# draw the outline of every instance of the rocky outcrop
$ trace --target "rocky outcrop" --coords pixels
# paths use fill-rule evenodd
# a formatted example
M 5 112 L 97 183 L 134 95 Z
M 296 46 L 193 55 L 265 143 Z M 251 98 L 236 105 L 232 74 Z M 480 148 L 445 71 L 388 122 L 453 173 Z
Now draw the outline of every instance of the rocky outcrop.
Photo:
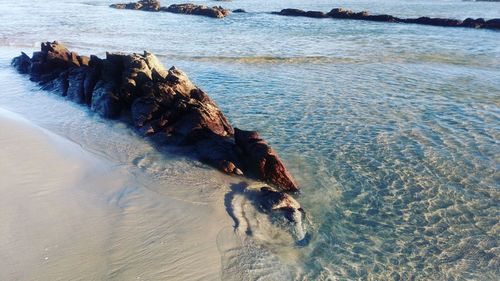
M 31 80 L 39 83 L 43 89 L 53 91 L 75 102 L 85 105 L 105 118 L 120 118 L 137 128 L 138 132 L 145 135 L 155 135 L 155 139 L 167 143 L 191 146 L 202 161 L 228 174 L 243 175 L 267 182 L 282 191 L 298 191 L 298 186 L 274 150 L 255 132 L 239 130 L 233 128 L 215 102 L 201 89 L 192 83 L 184 72 L 174 67 L 166 70 L 153 53 L 146 52 L 139 54 L 107 53 L 103 60 L 95 56 L 85 57 L 69 51 L 59 42 L 48 42 L 41 45 L 41 51 L 35 52 L 31 58 L 24 53 L 12 60 L 12 65 L 21 73 L 29 75 Z
M 200 15 L 215 18 L 223 18 L 230 14 L 230 10 L 223 8 L 219 6 L 210 7 L 203 5 L 197 5 L 189 3 L 183 4 L 173 4 L 167 7 L 161 7 L 160 2 L 155 0 L 144 0 L 136 2 L 125 4 L 113 4 L 109 6 L 117 9 L 127 9 L 147 11 L 154 12 L 158 12 L 158 11 L 175 13 L 182 14 Z
M 279 12 L 272 12 L 272 14 L 275 14 L 285 16 L 299 16 L 303 17 L 320 18 L 325 18 L 329 17 L 323 12 L 319 11 L 306 11 L 298 9 L 294 9 L 290 8 L 288 9 L 284 9 Z
M 110 5 L 110 7 L 120 9 L 130 9 L 134 10 L 153 11 L 159 11 L 161 7 L 160 2 L 155 0 L 142 0 L 134 3 L 120 4 L 114 4 Z
M 286 169 L 279 157 L 269 144 L 263 140 L 257 132 L 253 131 L 245 131 L 235 128 L 235 140 L 238 147 L 242 149 L 243 154 L 248 155 L 244 160 L 246 165 L 251 171 L 254 174 L 259 178 L 271 184 L 285 188 L 285 190 L 298 190 L 298 186 Z
M 414 18 L 400 18 L 390 15 L 383 14 L 371 15 L 367 11 L 358 12 L 354 12 L 350 10 L 341 8 L 334 8 L 330 12 L 326 13 L 318 11 L 305 11 L 297 9 L 284 9 L 279 12 L 272 12 L 275 14 L 285 16 L 297 16 L 315 18 L 328 18 L 341 19 L 360 20 L 380 22 L 405 23 L 449 27 L 485 28 L 488 29 L 500 29 L 500 19 L 485 20 L 481 18 L 476 19 L 468 18 L 462 21 L 454 19 L 424 17 Z
M 225 9 L 219 6 L 210 7 L 202 5 L 198 5 L 187 3 L 189 4 L 174 4 L 160 10 L 173 13 L 186 14 L 199 15 L 211 17 L 216 18 L 223 18 L 230 14 L 230 10 Z

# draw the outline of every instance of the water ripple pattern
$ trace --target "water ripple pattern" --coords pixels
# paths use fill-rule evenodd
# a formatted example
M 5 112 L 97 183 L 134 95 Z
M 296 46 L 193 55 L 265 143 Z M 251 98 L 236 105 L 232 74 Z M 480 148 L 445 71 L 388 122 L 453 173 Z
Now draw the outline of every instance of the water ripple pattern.
M 8 69 L 9 58 L 20 49 L 33 49 L 38 42 L 57 39 L 83 54 L 97 53 L 102 56 L 105 51 L 141 52 L 144 48 L 157 53 L 167 66 L 176 65 L 188 73 L 192 79 L 212 96 L 237 127 L 258 129 L 280 154 L 303 188 L 299 200 L 307 212 L 314 230 L 310 245 L 298 249 L 271 235 L 261 224 L 259 239 L 225 230 L 221 231 L 217 244 L 221 253 L 222 277 L 227 280 L 498 280 L 500 276 L 500 145 L 500 33 L 494 31 L 339 20 L 279 17 L 266 13 L 292 7 L 326 11 L 337 6 L 407 17 L 431 16 L 463 19 L 467 17 L 499 18 L 498 3 L 450 1 L 365 1 L 266 1 L 260 0 L 223 2 L 199 1 L 193 2 L 247 9 L 247 14 L 234 14 L 222 20 L 173 14 L 115 10 L 107 7 L 112 1 L 38 1 L 7 2 L 1 5 L 2 23 L 0 27 L 0 69 L 4 84 L 0 105 L 24 115 L 88 148 L 144 170 L 154 176 L 174 183 L 182 177 L 204 195 L 200 203 L 217 200 L 218 192 L 208 190 L 205 185 L 226 188 L 227 179 L 207 169 L 197 169 L 197 179 L 184 170 L 196 164 L 167 149 L 166 155 L 143 143 L 128 129 L 99 120 L 84 122 L 86 111 L 55 122 L 45 110 L 53 108 L 75 112 L 62 98 L 44 96 L 35 104 L 28 102 L 35 95 L 44 95 Z M 183 191 L 158 188 L 155 192 L 188 199 L 193 189 Z M 248 224 L 257 225 L 264 218 L 247 211 Z M 103 139 L 94 133 L 96 121 L 100 132 L 108 131 L 109 138 Z M 248 211 L 243 199 L 233 203 Z M 176 1 L 161 1 L 165 6 Z M 237 242 L 225 246 L 230 239 Z

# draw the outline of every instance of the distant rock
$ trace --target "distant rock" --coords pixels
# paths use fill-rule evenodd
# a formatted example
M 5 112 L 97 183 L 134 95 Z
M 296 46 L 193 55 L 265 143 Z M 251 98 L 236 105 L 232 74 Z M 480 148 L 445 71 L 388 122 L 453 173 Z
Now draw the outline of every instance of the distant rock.
M 106 59 L 101 59 L 95 56 L 85 57 L 70 51 L 59 42 L 47 42 L 41 44 L 41 51 L 33 53 L 31 58 L 24 53 L 12 60 L 12 65 L 21 73 L 29 75 L 31 80 L 39 83 L 43 89 L 53 91 L 74 102 L 88 106 L 93 111 L 106 118 L 119 118 L 134 126 L 140 134 L 152 135 L 166 143 L 190 146 L 194 149 L 200 160 L 228 174 L 249 176 L 268 183 L 283 191 L 298 191 L 298 186 L 274 150 L 256 132 L 238 130 L 233 128 L 215 102 L 202 90 L 191 82 L 185 73 L 174 67 L 166 70 L 154 54 L 147 52 L 140 54 L 106 53 Z
M 230 14 L 230 10 L 223 8 L 219 6 L 210 7 L 203 5 L 197 5 L 189 3 L 185 4 L 173 4 L 167 7 L 161 7 L 160 2 L 155 0 L 144 0 L 140 1 L 126 4 L 111 4 L 110 7 L 118 9 L 126 9 L 156 12 L 160 11 L 167 12 L 182 14 L 198 15 L 210 17 L 215 18 L 223 18 Z
M 324 18 L 328 17 L 336 19 L 362 20 L 380 22 L 405 23 L 437 26 L 450 27 L 486 28 L 489 29 L 500 29 L 500 19 L 485 20 L 481 18 L 476 19 L 468 18 L 464 21 L 453 19 L 424 17 L 414 18 L 400 18 L 390 15 L 383 14 L 375 15 L 370 15 L 367 11 L 357 12 L 342 8 L 335 8 L 326 14 L 318 11 L 305 11 L 297 9 L 284 9 L 279 12 L 272 12 L 275 14 L 285 16 L 298 16 L 314 18 Z
M 122 4 L 114 4 L 110 5 L 110 7 L 120 9 L 130 9 L 134 10 L 153 11 L 159 11 L 161 7 L 160 2 L 155 0 L 142 0 L 134 3 Z
M 231 12 L 235 13 L 245 13 L 247 12 L 243 9 L 236 9 Z
M 496 19 L 493 19 L 489 20 L 484 23 L 484 28 L 495 29 L 500 29 L 500 18 Z
M 286 16 L 299 16 L 303 17 L 320 18 L 326 18 L 327 16 L 324 12 L 316 11 L 306 11 L 298 9 L 284 9 L 279 12 L 275 12 L 272 14 L 276 14 Z
M 202 5 L 198 5 L 187 3 L 189 4 L 174 4 L 160 10 L 173 13 L 186 14 L 199 15 L 211 17 L 216 18 L 223 18 L 230 14 L 230 10 L 223 8 L 219 6 L 210 7 Z

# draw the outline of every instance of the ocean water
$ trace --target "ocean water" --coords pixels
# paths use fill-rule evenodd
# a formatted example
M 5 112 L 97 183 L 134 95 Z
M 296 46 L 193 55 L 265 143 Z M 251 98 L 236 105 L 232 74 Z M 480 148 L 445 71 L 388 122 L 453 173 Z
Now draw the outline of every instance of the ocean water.
M 175 65 L 183 70 L 216 101 L 235 126 L 247 129 L 256 129 L 274 146 L 302 187 L 298 199 L 307 213 L 311 241 L 306 247 L 296 247 L 285 232 L 273 226 L 240 195 L 230 198 L 236 212 L 255 231 L 253 236 L 233 233 L 229 214 L 213 242 L 219 254 L 206 257 L 207 261 L 220 261 L 220 275 L 183 275 L 184 279 L 263 280 L 498 280 L 500 276 L 500 54 L 500 33 L 496 31 L 340 20 L 281 17 L 267 13 L 290 7 L 326 11 L 338 6 L 408 17 L 435 16 L 463 19 L 467 17 L 500 18 L 500 4 L 491 2 L 439 1 L 298 1 L 234 0 L 230 2 L 196 1 L 192 2 L 246 9 L 249 13 L 232 15 L 222 20 L 174 14 L 116 10 L 107 7 L 115 1 L 71 1 L 33 0 L 1 3 L 0 8 L 0 80 L 2 84 L 0 106 L 78 144 L 84 149 L 154 178 L 156 183 L 148 187 L 158 194 L 195 204 L 222 204 L 233 186 L 239 182 L 252 185 L 257 183 L 224 176 L 194 161 L 176 148 L 159 148 L 146 144 L 124 125 L 101 119 L 86 110 L 40 90 L 25 78 L 15 73 L 9 65 L 10 59 L 21 51 L 33 52 L 42 41 L 58 40 L 82 54 L 104 55 L 105 51 L 141 52 L 147 50 L 157 53 L 166 66 Z M 143 264 L 159 264 L 148 280 L 171 280 L 182 277 L 169 274 L 161 254 L 152 255 L 140 251 Z M 133 250 L 122 252 L 122 264 L 138 262 L 137 257 L 126 259 Z M 106 279 L 133 280 L 132 275 L 108 275 Z M 182 264 L 189 263 L 189 256 L 183 255 Z M 108 271 L 116 272 L 112 262 Z M 161 1 L 166 5 L 177 1 Z M 180 181 L 185 188 L 176 188 Z

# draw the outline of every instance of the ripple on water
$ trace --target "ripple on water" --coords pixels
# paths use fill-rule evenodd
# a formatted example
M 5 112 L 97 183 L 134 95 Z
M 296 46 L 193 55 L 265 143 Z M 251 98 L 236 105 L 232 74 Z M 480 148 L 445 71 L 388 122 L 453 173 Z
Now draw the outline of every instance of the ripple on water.
M 235 125 L 248 129 L 257 129 L 275 147 L 303 188 L 299 199 L 311 220 L 313 233 L 310 245 L 299 249 L 286 246 L 289 240 L 242 200 L 236 200 L 257 232 L 253 240 L 230 229 L 220 231 L 217 243 L 222 256 L 223 277 L 228 279 L 367 280 L 496 280 L 500 274 L 499 241 L 500 202 L 499 184 L 500 94 L 498 32 L 424 26 L 278 17 L 260 12 L 291 7 L 327 11 L 332 1 L 234 1 L 223 4 L 230 7 L 247 9 L 251 13 L 232 16 L 222 21 L 164 13 L 157 14 L 112 10 L 102 1 L 86 1 L 84 6 L 76 0 L 57 3 L 62 10 L 54 9 L 52 1 L 11 2 L 0 7 L 7 10 L 0 29 L 0 46 L 15 46 L 0 54 L 0 68 L 4 89 L 0 102 L 14 111 L 27 113 L 44 126 L 118 162 L 174 185 L 191 187 L 170 190 L 159 186 L 152 187 L 155 193 L 204 204 L 216 200 L 232 184 L 230 180 L 183 156 L 184 152 L 158 147 L 143 140 L 121 124 L 103 121 L 77 106 L 39 91 L 7 67 L 11 56 L 39 41 L 58 39 L 85 54 L 96 53 L 103 57 L 105 51 L 140 52 L 147 49 L 159 54 L 167 66 L 174 64 L 187 72 L 192 79 L 212 96 Z M 356 1 L 337 3 L 352 9 L 405 16 L 498 17 L 492 3 L 453 1 Z M 81 13 L 66 13 L 84 7 Z M 26 15 L 35 8 L 39 13 Z M 19 30 L 21 14 L 23 30 Z

